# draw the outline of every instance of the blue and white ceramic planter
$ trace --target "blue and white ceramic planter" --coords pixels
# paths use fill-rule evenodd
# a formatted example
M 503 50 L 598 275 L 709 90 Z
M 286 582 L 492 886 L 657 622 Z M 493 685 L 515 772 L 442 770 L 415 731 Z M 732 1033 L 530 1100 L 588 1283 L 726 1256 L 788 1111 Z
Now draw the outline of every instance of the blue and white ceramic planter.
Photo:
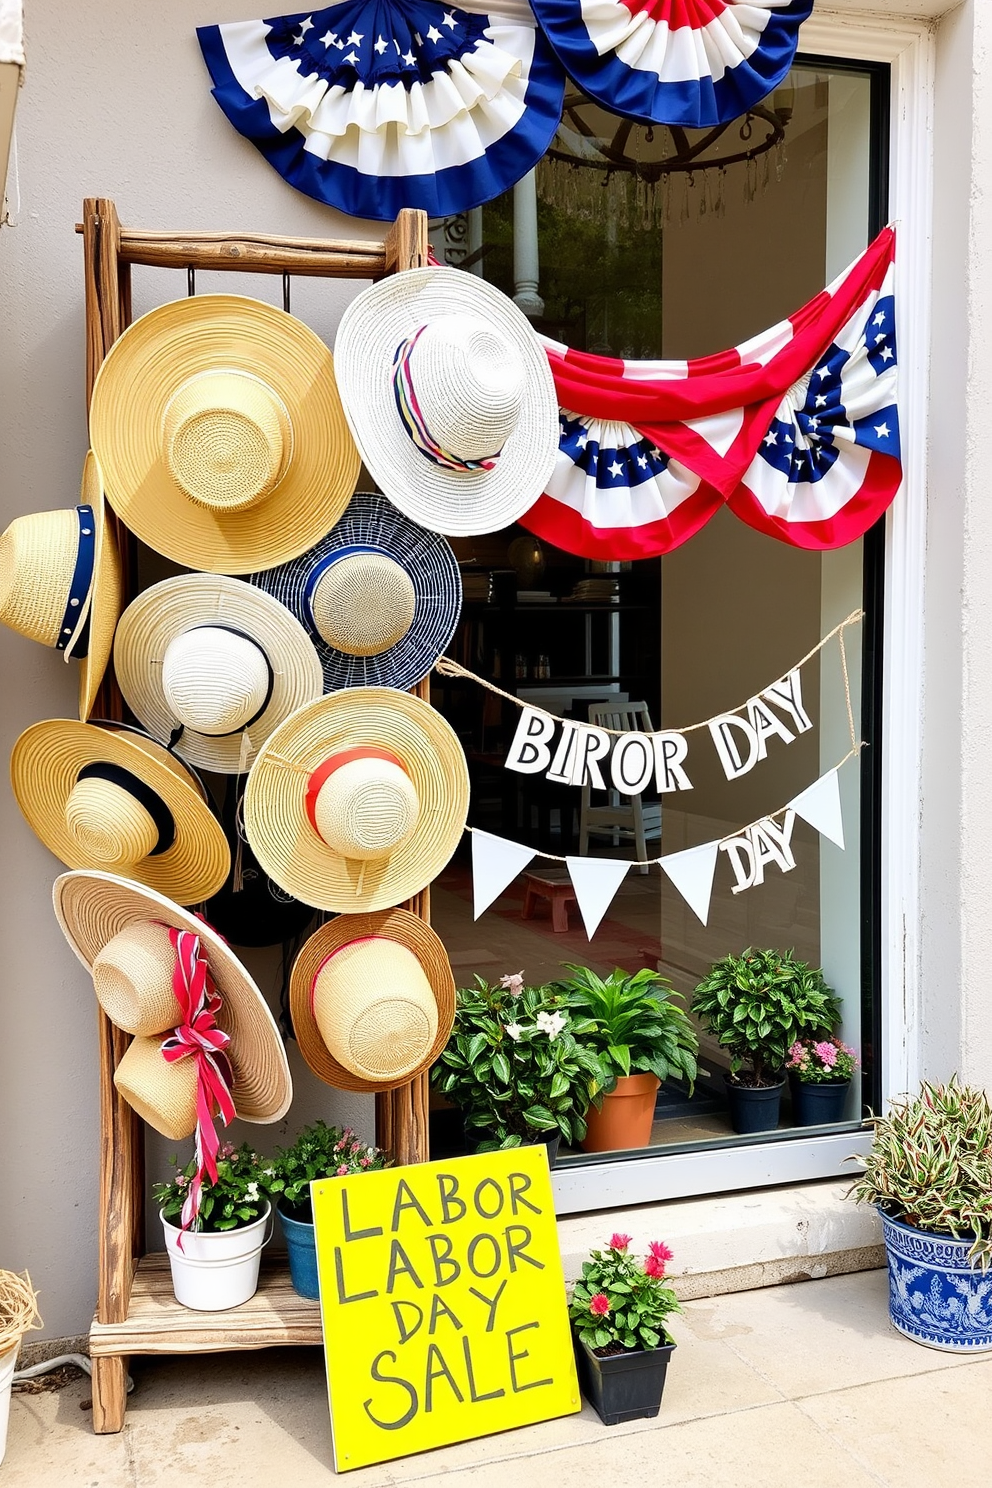
M 974 1354 L 992 1351 L 992 1269 L 983 1271 L 973 1268 L 968 1259 L 971 1242 L 919 1230 L 894 1219 L 880 1210 L 888 1260 L 890 1319 L 897 1330 L 918 1343 L 944 1351 Z

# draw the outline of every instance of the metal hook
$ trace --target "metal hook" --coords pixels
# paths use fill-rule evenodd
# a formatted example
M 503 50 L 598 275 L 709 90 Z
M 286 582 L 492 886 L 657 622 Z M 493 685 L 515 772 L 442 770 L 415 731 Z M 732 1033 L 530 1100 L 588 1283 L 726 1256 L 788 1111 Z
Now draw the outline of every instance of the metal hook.
M 191 265 L 187 265 L 187 293 L 188 297 L 194 297 L 196 292 L 195 281 L 195 268 Z
M 283 308 L 286 313 L 291 313 L 291 301 L 290 276 L 288 272 L 284 272 L 282 276 L 283 292 Z

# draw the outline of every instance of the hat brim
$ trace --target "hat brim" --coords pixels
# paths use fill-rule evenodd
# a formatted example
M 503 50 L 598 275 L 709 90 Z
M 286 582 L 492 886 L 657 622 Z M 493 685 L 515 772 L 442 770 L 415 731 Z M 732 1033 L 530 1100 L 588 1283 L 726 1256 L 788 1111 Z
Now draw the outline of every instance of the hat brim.
M 407 516 L 438 532 L 459 536 L 493 532 L 515 523 L 541 496 L 553 472 L 559 444 L 559 413 L 557 396 L 546 353 L 526 317 L 505 295 L 482 279 L 455 269 L 425 268 L 389 276 L 356 297 L 344 311 L 335 340 L 336 371 L 345 412 L 365 464 L 386 496 Z M 527 375 L 519 420 L 491 470 L 458 473 L 433 464 L 414 444 L 399 419 L 392 385 L 393 361 L 397 347 L 418 328 L 439 317 L 461 312 L 486 321 L 516 348 Z
M 308 583 L 316 567 L 336 551 L 355 546 L 380 551 L 401 566 L 412 582 L 414 593 L 414 616 L 408 632 L 394 645 L 374 655 L 356 657 L 331 646 L 314 630 L 310 639 L 322 666 L 325 692 L 356 686 L 390 687 L 406 691 L 423 679 L 449 645 L 460 618 L 462 598 L 461 578 L 457 560 L 445 538 L 411 521 L 380 494 L 356 493 L 342 518 L 328 535 L 305 554 L 287 564 L 251 575 L 251 583 L 267 591 L 304 624 L 308 624 L 304 600 Z
M 308 634 L 288 609 L 269 594 L 241 580 L 220 575 L 186 574 L 167 579 L 143 591 L 126 609 L 119 622 L 114 647 L 115 672 L 123 695 L 132 711 L 155 738 L 168 742 L 177 725 L 162 684 L 162 660 L 171 641 L 189 630 L 212 624 L 232 626 L 252 638 L 265 654 L 273 671 L 272 694 L 262 714 L 247 728 L 251 746 L 243 756 L 243 731 L 218 738 L 185 727 L 174 745 L 175 752 L 199 768 L 230 774 L 244 770 L 252 763 L 265 739 L 294 711 L 323 694 L 322 666 Z
M 101 865 L 85 860 L 65 823 L 65 805 L 84 765 L 99 762 L 117 765 L 135 775 L 159 795 L 171 812 L 175 826 L 175 840 L 166 851 L 128 866 L 132 878 L 182 904 L 199 903 L 217 891 L 225 881 L 230 868 L 230 849 L 221 825 L 191 783 L 181 762 L 168 765 L 126 735 L 72 720 L 48 720 L 31 725 L 15 742 L 10 763 L 12 790 L 23 815 L 40 840 L 71 869 L 98 869 Z
M 387 1091 L 408 1083 L 433 1065 L 449 1038 L 454 1019 L 456 1001 L 455 982 L 445 948 L 435 932 L 418 916 L 396 908 L 380 913 L 340 915 L 316 931 L 304 945 L 293 966 L 290 982 L 290 1003 L 292 1022 L 300 1050 L 310 1069 L 324 1082 L 342 1090 L 372 1092 Z M 388 938 L 412 951 L 419 960 L 437 1001 L 438 1031 L 429 1053 L 417 1068 L 392 1081 L 374 1082 L 361 1078 L 340 1064 L 324 1043 L 313 1012 L 311 993 L 312 981 L 327 957 L 341 946 L 366 937 Z
M 448 863 L 464 830 L 469 798 L 469 781 L 464 752 L 450 725 L 429 704 L 405 692 L 382 688 L 356 688 L 337 691 L 298 711 L 263 746 L 248 777 L 244 800 L 244 826 L 254 853 L 267 874 L 288 893 L 317 908 L 341 912 L 374 911 L 393 906 L 423 889 Z M 305 799 L 310 774 L 331 755 L 365 744 L 390 750 L 406 769 L 417 795 L 421 812 L 413 835 L 383 859 L 361 862 L 340 856 L 321 839 L 307 817 Z
M 288 313 L 247 297 L 211 294 L 161 305 L 133 323 L 112 347 L 95 381 L 90 412 L 91 439 L 104 476 L 108 500 L 129 529 L 156 551 L 185 566 L 212 572 L 236 574 L 267 568 L 299 555 L 325 534 L 341 514 L 355 487 L 360 461 L 344 417 L 330 352 L 312 330 Z M 286 473 L 272 492 L 248 509 L 224 514 L 190 501 L 171 477 L 162 458 L 162 420 L 171 395 L 191 377 L 220 369 L 242 372 L 270 383 L 288 409 L 293 432 L 293 448 Z
M 90 450 L 84 461 L 80 501 L 93 509 L 95 520 L 94 578 L 89 607 L 89 638 L 86 656 L 79 658 L 79 718 L 82 723 L 89 719 L 110 658 L 116 628 L 123 602 L 123 579 L 121 559 L 114 531 L 107 517 L 101 473 L 95 457 Z
M 260 1123 L 276 1122 L 288 1111 L 292 1098 L 292 1083 L 285 1049 L 275 1021 L 257 985 L 220 936 L 211 927 L 164 896 L 134 882 L 100 871 L 75 871 L 57 877 L 53 890 L 54 911 L 71 948 L 89 972 L 99 952 L 121 931 L 131 925 L 150 920 L 198 935 L 213 979 L 224 1003 L 216 1021 L 232 1037 L 228 1052 L 234 1075 L 233 1094 L 238 1118 Z

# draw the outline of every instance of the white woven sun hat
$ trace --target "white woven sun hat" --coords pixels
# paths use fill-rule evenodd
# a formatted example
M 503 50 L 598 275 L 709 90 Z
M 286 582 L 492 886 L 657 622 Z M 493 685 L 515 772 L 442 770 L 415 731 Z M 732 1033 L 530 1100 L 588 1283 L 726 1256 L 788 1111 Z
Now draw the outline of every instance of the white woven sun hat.
M 462 592 L 458 562 L 445 538 L 412 522 L 380 494 L 356 493 L 342 519 L 318 545 L 292 562 L 251 576 L 251 581 L 278 599 L 307 629 L 323 669 L 325 692 L 353 686 L 387 686 L 407 691 L 426 676 L 452 639 L 460 615 Z
M 429 528 L 452 536 L 494 532 L 517 521 L 541 496 L 555 466 L 560 433 L 557 396 L 547 357 L 525 315 L 499 290 L 473 275 L 447 268 L 425 268 L 389 276 L 357 296 L 343 313 L 335 343 L 336 372 L 345 412 L 365 464 L 386 496 L 402 513 Z
M 115 671 L 126 702 L 149 732 L 197 767 L 223 773 L 242 773 L 250 766 L 264 741 L 293 711 L 321 695 L 324 681 L 320 663 L 306 629 L 278 600 L 252 585 L 231 577 L 209 574 L 184 574 L 163 581 L 143 591 L 121 615 L 114 647 Z

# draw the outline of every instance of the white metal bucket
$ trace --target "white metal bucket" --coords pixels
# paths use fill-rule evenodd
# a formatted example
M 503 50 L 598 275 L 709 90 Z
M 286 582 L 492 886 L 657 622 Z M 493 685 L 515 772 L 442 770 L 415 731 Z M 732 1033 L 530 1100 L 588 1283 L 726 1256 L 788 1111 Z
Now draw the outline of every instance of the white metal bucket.
M 5 1455 L 12 1381 L 20 1345 L 19 1341 L 10 1349 L 0 1355 L 0 1464 Z
M 252 1224 L 223 1232 L 183 1232 L 161 1216 L 171 1268 L 174 1295 L 182 1305 L 197 1311 L 221 1311 L 239 1306 L 251 1298 L 257 1289 L 261 1251 L 271 1237 L 272 1227 L 271 1206 L 267 1206 L 264 1214 Z

